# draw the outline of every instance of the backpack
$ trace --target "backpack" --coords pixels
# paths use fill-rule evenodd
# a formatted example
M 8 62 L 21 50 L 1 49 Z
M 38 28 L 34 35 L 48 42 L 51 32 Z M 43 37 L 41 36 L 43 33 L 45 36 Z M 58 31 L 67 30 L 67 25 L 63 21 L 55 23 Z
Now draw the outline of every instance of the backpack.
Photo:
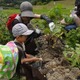
M 6 25 L 6 26 L 10 32 L 12 29 L 12 23 L 15 18 L 18 14 L 11 14 L 8 19 Z
M 15 42 L 14 40 L 14 42 L 16 45 L 17 46 L 19 55 L 17 56 L 19 57 L 17 66 L 16 71 L 16 73 L 17 75 L 24 74 L 24 70 L 22 68 L 21 63 L 21 59 L 26 57 L 26 55 L 24 51 L 23 50 L 22 44 L 21 46 L 18 42 Z

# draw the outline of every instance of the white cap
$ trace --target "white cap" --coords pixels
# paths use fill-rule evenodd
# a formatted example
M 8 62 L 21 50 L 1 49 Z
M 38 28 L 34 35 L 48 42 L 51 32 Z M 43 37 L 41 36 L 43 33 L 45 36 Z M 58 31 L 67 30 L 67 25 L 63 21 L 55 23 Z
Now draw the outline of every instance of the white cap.
M 14 25 L 12 29 L 12 32 L 14 37 L 22 35 L 29 35 L 33 33 L 33 30 L 29 30 L 26 25 L 22 23 L 17 23 L 19 24 Z

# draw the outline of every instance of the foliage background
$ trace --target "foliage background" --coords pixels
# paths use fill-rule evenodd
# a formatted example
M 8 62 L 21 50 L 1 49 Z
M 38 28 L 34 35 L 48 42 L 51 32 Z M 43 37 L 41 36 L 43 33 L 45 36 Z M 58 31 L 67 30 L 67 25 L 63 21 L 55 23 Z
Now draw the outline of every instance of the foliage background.
M 79 61 L 80 55 L 80 49 L 79 51 L 80 47 L 80 27 L 79 27 L 75 30 L 71 30 L 70 32 L 66 32 L 64 29 L 64 26 L 59 23 L 61 19 L 62 20 L 65 16 L 69 16 L 69 15 L 71 11 L 72 9 L 73 11 L 74 5 L 74 1 L 76 0 L 70 0 L 72 1 L 68 0 L 64 0 L 62 1 L 57 1 L 55 4 L 53 1 L 45 5 L 40 5 L 42 6 L 38 5 L 35 5 L 34 7 L 34 11 L 35 13 L 44 14 L 48 15 L 54 22 L 56 25 L 56 27 L 53 32 L 50 32 L 49 27 L 48 29 L 48 25 L 45 21 L 41 20 L 32 20 L 32 23 L 35 28 L 36 25 L 40 26 L 39 27 L 46 35 L 49 34 L 53 36 L 57 36 L 55 37 L 62 39 L 65 44 L 65 46 L 63 52 L 64 56 L 67 60 L 71 62 L 72 66 L 76 66 L 79 67 L 80 63 L 80 59 Z M 6 23 L 9 15 L 15 13 L 20 13 L 19 9 L 9 8 L 10 9 L 5 9 L 1 11 L 0 12 L 0 44 L 5 44 L 9 41 L 12 40 L 11 34 L 9 32 L 6 27 Z M 66 36 L 61 35 L 63 34 Z M 52 46 L 54 45 L 53 43 Z M 75 58 L 75 63 L 74 61 Z

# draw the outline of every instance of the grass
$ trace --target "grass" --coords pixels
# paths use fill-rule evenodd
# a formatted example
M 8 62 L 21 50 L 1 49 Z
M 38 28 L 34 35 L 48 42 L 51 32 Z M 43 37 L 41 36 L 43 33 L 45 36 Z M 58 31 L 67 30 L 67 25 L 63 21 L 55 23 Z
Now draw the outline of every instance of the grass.
M 53 1 L 45 5 L 35 5 L 33 6 L 34 12 L 34 13 L 43 14 L 47 14 L 50 9 L 53 8 L 54 8 L 55 5 L 61 4 L 64 8 L 65 10 L 65 8 L 70 9 L 74 8 L 74 4 L 75 0 L 63 0 L 61 1 L 54 1 L 56 2 Z M 9 15 L 15 13 L 20 13 L 20 10 L 18 9 L 5 9 L 7 10 L 3 10 L 2 12 L 8 14 Z
M 48 11 L 52 8 L 54 8 L 55 5 L 59 5 L 58 4 L 63 6 L 64 8 L 65 10 L 65 8 L 70 9 L 74 8 L 74 6 L 75 0 L 64 0 L 60 1 L 52 1 L 46 5 L 44 5 L 40 6 L 42 5 L 34 6 L 34 12 L 39 13 L 46 13 L 46 15 Z

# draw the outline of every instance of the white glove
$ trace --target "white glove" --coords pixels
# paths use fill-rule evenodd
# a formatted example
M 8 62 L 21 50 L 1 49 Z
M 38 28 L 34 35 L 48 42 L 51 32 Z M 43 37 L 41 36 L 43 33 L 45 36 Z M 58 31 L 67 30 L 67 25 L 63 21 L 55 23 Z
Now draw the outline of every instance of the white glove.
M 37 28 L 36 30 L 35 28 L 35 32 L 38 34 L 42 33 L 41 32 L 41 30 Z
M 52 32 L 55 27 L 55 25 L 52 21 L 50 24 L 49 22 L 49 27 Z
M 75 13 L 77 12 L 73 11 L 72 12 L 70 16 L 72 18 L 78 17 L 77 16 Z

